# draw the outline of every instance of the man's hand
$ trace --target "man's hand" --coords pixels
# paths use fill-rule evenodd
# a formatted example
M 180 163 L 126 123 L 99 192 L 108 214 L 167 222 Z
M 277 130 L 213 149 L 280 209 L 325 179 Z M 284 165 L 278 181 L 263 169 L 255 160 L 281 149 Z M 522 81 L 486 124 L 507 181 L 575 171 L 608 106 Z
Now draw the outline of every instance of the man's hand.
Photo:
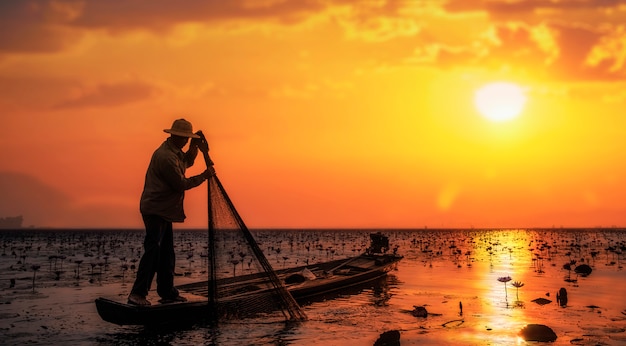
M 192 139 L 192 144 L 194 140 L 196 140 L 195 144 L 201 152 L 206 153 L 210 150 L 209 149 L 208 143 L 205 138 L 202 132 L 203 131 L 197 131 L 196 134 L 200 136 L 200 138 L 194 139 Z
M 206 153 L 209 151 L 209 147 L 207 142 L 203 140 L 200 140 L 200 141 L 197 145 L 198 148 L 201 152 Z
M 204 179 L 209 179 L 211 177 L 215 175 L 215 170 L 212 166 L 208 168 L 201 174 L 206 178 Z
M 202 138 L 191 138 L 190 142 L 190 146 L 198 146 L 198 145 L 202 140 Z

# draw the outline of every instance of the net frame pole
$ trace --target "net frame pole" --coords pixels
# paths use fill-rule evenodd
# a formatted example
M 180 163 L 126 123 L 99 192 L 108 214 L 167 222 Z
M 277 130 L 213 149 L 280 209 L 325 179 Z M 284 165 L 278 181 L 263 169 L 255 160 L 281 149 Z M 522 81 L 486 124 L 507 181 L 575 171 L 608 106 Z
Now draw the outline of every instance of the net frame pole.
M 207 285 L 208 307 L 208 318 L 211 323 L 218 323 L 217 300 L 217 279 L 216 256 L 214 247 L 215 243 L 215 224 L 212 211 L 213 211 L 211 196 L 211 179 L 216 179 L 215 174 L 207 179 L 207 210 L 208 224 L 207 247 L 208 271 Z M 210 158 L 208 151 L 203 151 L 203 156 L 207 169 L 212 168 L 213 162 Z M 203 133 L 199 132 L 200 137 L 207 145 L 208 150 L 208 143 Z
M 211 186 L 210 181 L 209 180 L 207 182 L 208 198 L 208 239 L 207 256 L 209 263 L 208 274 L 209 276 L 207 284 L 208 285 L 207 290 L 208 296 L 209 320 L 213 323 L 217 323 L 218 319 L 217 306 L 217 283 L 216 258 L 214 246 L 215 244 L 215 231 L 214 220 L 212 216 Z M 209 178 L 213 180 L 213 177 Z

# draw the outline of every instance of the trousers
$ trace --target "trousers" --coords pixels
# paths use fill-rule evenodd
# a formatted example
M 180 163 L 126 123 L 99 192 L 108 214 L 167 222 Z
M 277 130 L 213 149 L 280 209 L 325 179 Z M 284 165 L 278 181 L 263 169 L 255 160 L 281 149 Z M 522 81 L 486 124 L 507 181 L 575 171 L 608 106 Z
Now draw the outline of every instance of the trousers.
M 140 260 L 135 281 L 132 288 L 131 293 L 146 297 L 151 287 L 155 274 L 157 283 L 157 292 L 159 296 L 165 299 L 175 297 L 179 294 L 174 285 L 175 258 L 172 223 L 156 215 L 142 215 L 146 231 L 144 242 L 144 252 Z

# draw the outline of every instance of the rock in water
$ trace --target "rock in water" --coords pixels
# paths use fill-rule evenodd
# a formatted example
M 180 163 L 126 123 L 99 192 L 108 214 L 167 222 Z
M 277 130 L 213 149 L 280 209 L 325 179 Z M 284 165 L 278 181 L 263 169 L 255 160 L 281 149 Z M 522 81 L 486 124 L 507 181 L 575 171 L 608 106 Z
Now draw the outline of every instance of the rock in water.
M 393 331 L 388 331 L 381 334 L 377 341 L 374 344 L 374 346 L 400 346 L 400 332 L 396 330 L 391 330 Z
M 421 306 L 414 306 L 414 310 L 411 312 L 413 316 L 418 317 L 424 317 L 424 318 L 428 316 L 428 312 L 425 307 Z
M 529 324 L 520 331 L 520 336 L 526 341 L 551 342 L 556 341 L 557 337 L 556 333 L 550 328 L 544 325 L 538 324 Z
M 578 274 L 584 277 L 585 277 L 591 274 L 592 270 L 592 269 L 589 265 L 585 264 L 583 264 L 578 266 L 577 266 L 574 271 Z

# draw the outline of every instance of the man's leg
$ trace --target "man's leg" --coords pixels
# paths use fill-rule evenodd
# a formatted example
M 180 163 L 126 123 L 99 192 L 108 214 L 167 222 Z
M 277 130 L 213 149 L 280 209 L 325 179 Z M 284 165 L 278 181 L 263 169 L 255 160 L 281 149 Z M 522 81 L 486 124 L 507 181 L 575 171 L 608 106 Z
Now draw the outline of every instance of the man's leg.
M 157 267 L 157 293 L 162 297 L 164 301 L 183 301 L 186 300 L 179 296 L 179 292 L 174 286 L 175 262 L 175 253 L 174 248 L 172 224 L 170 222 L 167 228 L 165 229 L 161 244 L 159 260 Z
M 171 234 L 171 224 L 158 216 L 144 215 L 143 218 L 146 229 L 146 235 L 144 241 L 144 253 L 140 261 L 137 272 L 137 276 L 129 297 L 129 302 L 138 305 L 147 305 L 151 304 L 145 298 L 148 294 L 161 256 L 162 240 L 168 229 L 168 223 Z
M 162 298 L 166 298 L 172 295 L 174 272 L 174 259 L 173 238 L 172 223 L 168 221 L 168 225 L 164 227 L 163 236 L 161 240 L 160 254 L 156 269 L 157 275 L 157 292 Z

